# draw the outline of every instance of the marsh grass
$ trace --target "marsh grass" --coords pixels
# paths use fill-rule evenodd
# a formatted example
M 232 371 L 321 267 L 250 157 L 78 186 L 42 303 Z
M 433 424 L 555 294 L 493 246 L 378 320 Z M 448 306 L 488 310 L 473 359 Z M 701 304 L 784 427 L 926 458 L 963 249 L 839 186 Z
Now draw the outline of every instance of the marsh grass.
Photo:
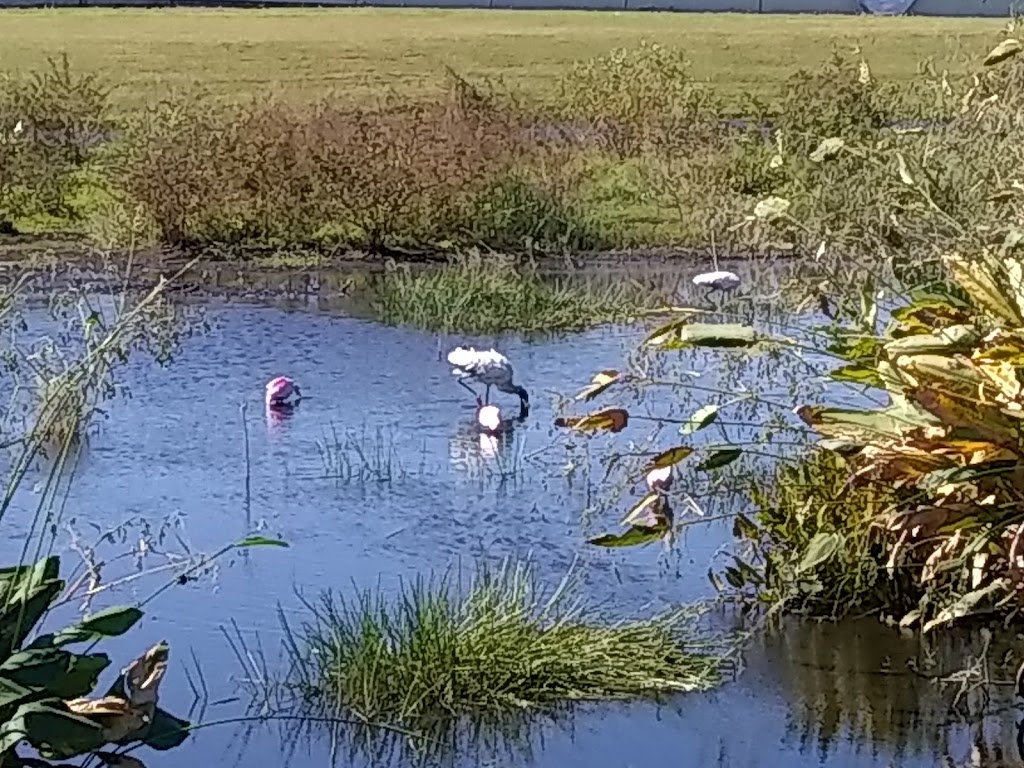
M 450 257 L 445 266 L 415 270 L 404 264 L 374 278 L 371 284 L 370 309 L 376 318 L 387 323 L 404 324 L 435 331 L 471 333 L 489 333 L 509 330 L 538 331 L 580 330 L 603 324 L 631 322 L 644 312 L 657 306 L 656 296 L 628 277 L 602 281 L 577 275 L 559 276 L 542 275 L 535 262 L 523 263 L 511 256 L 471 251 Z
M 397 435 L 381 428 L 370 432 L 365 428 L 358 430 L 345 430 L 341 432 L 332 424 L 322 440 L 316 442 L 325 477 L 343 484 L 386 484 L 423 473 L 426 453 L 425 448 L 421 451 L 421 461 L 415 468 L 401 458 Z
M 656 696 L 711 688 L 719 679 L 721 660 L 696 638 L 696 611 L 683 609 L 636 621 L 602 622 L 574 596 L 568 579 L 549 595 L 543 593 L 528 565 L 506 562 L 497 568 L 481 567 L 463 588 L 449 577 L 421 579 L 403 586 L 394 601 L 375 589 L 350 597 L 329 591 L 307 606 L 312 618 L 295 632 L 287 627 L 294 685 L 312 707 L 412 728 L 453 718 L 552 709 L 570 702 Z

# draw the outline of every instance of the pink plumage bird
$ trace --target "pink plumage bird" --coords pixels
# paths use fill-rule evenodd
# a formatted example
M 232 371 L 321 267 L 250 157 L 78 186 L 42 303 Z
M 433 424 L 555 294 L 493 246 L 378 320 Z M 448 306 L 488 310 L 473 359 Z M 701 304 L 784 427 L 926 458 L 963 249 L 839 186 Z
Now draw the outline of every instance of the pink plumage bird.
M 280 406 L 289 405 L 288 400 L 294 394 L 296 397 L 296 402 L 302 397 L 300 388 L 290 377 L 284 376 L 278 376 L 269 381 L 266 386 L 266 404 L 269 406 Z
M 654 468 L 647 473 L 645 478 L 650 490 L 664 493 L 669 491 L 672 485 L 673 477 L 672 465 Z

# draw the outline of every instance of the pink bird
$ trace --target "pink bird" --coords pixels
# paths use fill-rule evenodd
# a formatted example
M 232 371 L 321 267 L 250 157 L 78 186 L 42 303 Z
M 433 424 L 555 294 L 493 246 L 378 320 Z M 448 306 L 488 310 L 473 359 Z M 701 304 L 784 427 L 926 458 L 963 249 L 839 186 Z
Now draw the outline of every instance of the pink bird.
M 299 386 L 290 378 L 286 376 L 279 376 L 267 382 L 266 389 L 266 404 L 269 406 L 282 406 L 289 405 L 288 400 L 292 394 L 296 395 L 297 400 L 302 398 Z

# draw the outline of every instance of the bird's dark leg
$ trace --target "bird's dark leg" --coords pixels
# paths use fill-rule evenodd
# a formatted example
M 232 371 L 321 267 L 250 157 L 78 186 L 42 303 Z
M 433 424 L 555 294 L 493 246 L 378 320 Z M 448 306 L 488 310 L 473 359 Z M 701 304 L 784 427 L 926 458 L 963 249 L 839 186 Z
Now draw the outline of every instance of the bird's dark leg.
M 489 394 L 491 386 L 492 385 L 488 384 L 486 386 L 485 403 L 489 404 Z
M 477 392 L 471 387 L 467 384 L 465 380 L 460 378 L 458 379 L 458 383 L 472 393 L 475 399 L 479 400 L 479 396 Z

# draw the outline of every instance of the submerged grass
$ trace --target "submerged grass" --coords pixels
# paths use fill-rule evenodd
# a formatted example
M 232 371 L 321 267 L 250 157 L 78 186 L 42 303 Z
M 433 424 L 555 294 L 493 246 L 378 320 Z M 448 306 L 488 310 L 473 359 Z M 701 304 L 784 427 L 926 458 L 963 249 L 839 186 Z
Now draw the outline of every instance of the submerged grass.
M 451 257 L 446 265 L 440 268 L 416 270 L 404 265 L 373 279 L 370 308 L 375 317 L 384 322 L 410 325 L 439 332 L 489 333 L 513 330 L 526 332 L 539 331 L 580 330 L 603 324 L 629 322 L 645 311 L 655 307 L 655 296 L 633 281 L 600 282 L 579 277 L 544 277 L 533 263 L 519 264 L 515 258 L 496 254 L 482 256 L 478 251 Z
M 565 702 L 617 699 L 709 689 L 718 682 L 722 661 L 694 639 L 695 610 L 683 609 L 634 622 L 597 623 L 571 594 L 568 579 L 550 596 L 542 594 L 528 565 L 506 562 L 498 569 L 480 568 L 464 591 L 456 592 L 449 578 L 421 579 L 403 587 L 393 603 L 377 591 L 367 591 L 352 599 L 326 592 L 315 605 L 307 604 L 314 618 L 297 633 L 289 632 L 294 682 L 308 704 L 331 711 L 413 728 L 464 716 L 485 716 L 534 709 L 552 709 Z

